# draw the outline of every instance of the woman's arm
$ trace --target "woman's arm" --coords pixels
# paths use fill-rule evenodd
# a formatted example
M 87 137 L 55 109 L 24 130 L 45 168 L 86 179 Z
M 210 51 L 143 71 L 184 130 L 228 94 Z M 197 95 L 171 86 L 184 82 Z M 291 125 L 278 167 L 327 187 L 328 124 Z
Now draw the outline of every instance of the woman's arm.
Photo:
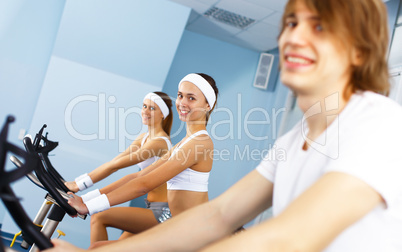
M 134 152 L 138 150 L 141 146 L 141 142 L 143 137 L 144 137 L 145 133 L 143 133 L 135 139 L 125 151 L 119 154 L 110 161 L 107 162 L 101 165 L 96 168 L 91 172 L 98 171 L 99 171 L 101 174 L 103 170 L 107 170 L 109 165 L 109 163 L 113 162 L 123 157 L 128 155 L 134 151 Z M 65 182 L 65 184 L 70 190 L 71 191 L 75 193 L 79 191 L 79 187 L 75 181 L 67 181 L 69 182 Z M 96 183 L 110 175 L 112 173 L 108 174 L 104 174 L 102 179 L 102 174 L 96 181 L 96 178 L 90 176 L 93 183 Z
M 100 189 L 101 194 L 106 194 L 118 188 L 124 184 L 132 180 L 145 175 L 157 168 L 160 165 L 166 162 L 170 156 L 171 150 L 169 152 L 159 159 L 150 165 L 148 166 L 143 170 L 127 175 L 120 179 Z
M 113 160 L 118 159 L 138 150 L 141 146 L 141 143 L 146 133 L 142 133 L 134 140 L 126 150 L 119 154 L 111 160 Z
M 136 173 L 129 174 L 118 180 L 106 186 L 99 190 L 101 194 L 105 194 L 109 193 L 114 190 L 118 188 L 128 182 L 138 177 L 138 173 L 140 172 L 136 172 Z
M 201 141 L 190 141 L 177 152 L 169 159 L 165 161 L 161 161 L 160 165 L 149 168 L 151 171 L 144 175 L 139 176 L 135 179 L 129 181 L 121 186 L 106 194 L 110 206 L 117 205 L 141 196 L 160 186 L 187 168 L 195 165 L 200 162 L 200 156 L 203 157 L 202 152 L 199 147 L 197 152 L 195 146 L 204 146 L 205 149 L 209 149 L 213 143 L 210 139 L 203 142 Z M 88 210 L 79 197 L 75 196 L 73 199 L 69 199 L 69 204 L 78 210 L 80 214 L 87 214 Z
M 138 172 L 127 175 L 120 179 L 100 189 L 101 194 L 106 194 L 118 188 L 124 184 L 132 180 L 145 175 L 157 168 L 159 166 L 166 162 L 169 158 L 171 151 L 172 150 L 169 151 L 159 159 L 150 165 L 145 168 L 145 169 Z
M 106 195 L 111 206 L 123 203 L 134 198 L 136 198 L 145 194 L 160 186 L 187 168 L 196 166 L 200 163 L 207 161 L 212 167 L 212 156 L 206 156 L 205 153 L 210 153 L 213 147 L 212 141 L 209 138 L 206 140 L 197 141 L 193 139 L 183 146 L 169 158 L 165 156 L 158 166 L 149 167 L 149 171 L 143 170 L 144 174 L 132 180 L 115 190 Z
M 169 156 L 170 157 L 173 150 L 173 148 L 167 152 L 167 153 L 157 160 L 148 166 L 144 169 L 137 173 L 137 177 L 143 176 L 151 172 L 156 169 L 163 164 L 169 160 Z
M 152 139 L 154 140 L 147 141 L 142 147 L 119 158 L 113 160 L 102 165 L 88 174 L 91 178 L 94 183 L 95 183 L 105 178 L 120 169 L 137 164 L 150 158 L 154 156 L 158 156 L 162 155 L 167 151 L 167 147 L 166 142 L 162 139 Z
M 127 150 L 116 157 L 112 160 L 103 164 L 88 174 L 92 181 L 94 183 L 98 182 L 103 179 L 109 176 L 120 169 L 130 166 L 134 165 L 154 156 L 160 156 L 164 154 L 167 150 L 166 142 L 162 139 L 155 139 L 148 141 L 141 147 L 141 142 L 142 138 L 137 138 L 130 146 Z M 66 185 L 71 191 L 76 192 L 79 190 L 77 185 L 75 181 L 70 182 L 66 182 Z

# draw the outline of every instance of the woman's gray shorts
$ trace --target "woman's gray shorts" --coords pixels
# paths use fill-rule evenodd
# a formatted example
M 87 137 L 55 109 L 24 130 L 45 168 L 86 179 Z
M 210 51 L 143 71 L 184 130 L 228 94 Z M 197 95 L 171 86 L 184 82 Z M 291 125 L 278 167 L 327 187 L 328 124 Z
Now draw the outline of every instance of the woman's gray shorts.
M 145 201 L 146 207 L 152 211 L 156 219 L 159 223 L 161 223 L 171 218 L 171 213 L 167 202 L 149 202 L 146 198 Z

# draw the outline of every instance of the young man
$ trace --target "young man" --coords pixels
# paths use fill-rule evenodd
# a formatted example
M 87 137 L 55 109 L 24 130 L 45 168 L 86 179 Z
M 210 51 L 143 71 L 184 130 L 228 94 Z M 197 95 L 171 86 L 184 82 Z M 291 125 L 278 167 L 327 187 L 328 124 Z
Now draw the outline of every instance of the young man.
M 281 72 L 281 81 L 298 96 L 298 104 L 305 113 L 302 122 L 276 141 L 276 150 L 281 149 L 286 152 L 286 157 L 277 157 L 273 152 L 253 171 L 218 198 L 183 213 L 167 222 L 127 240 L 103 247 L 96 251 L 228 251 L 395 251 L 402 251 L 402 182 L 402 155 L 400 145 L 402 138 L 402 108 L 379 93 L 387 93 L 389 88 L 386 58 L 388 40 L 386 10 L 382 0 L 290 0 L 285 9 L 279 41 Z M 233 236 L 232 232 L 272 205 L 274 217 L 257 226 Z M 66 243 L 57 241 L 55 251 L 77 249 Z

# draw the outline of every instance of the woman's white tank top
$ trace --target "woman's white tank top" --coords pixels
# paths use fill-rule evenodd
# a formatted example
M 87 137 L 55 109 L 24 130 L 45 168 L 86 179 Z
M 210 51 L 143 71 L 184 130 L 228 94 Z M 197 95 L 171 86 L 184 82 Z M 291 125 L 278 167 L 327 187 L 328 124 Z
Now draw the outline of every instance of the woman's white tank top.
M 137 164 L 140 168 L 140 170 L 142 170 L 144 169 L 160 158 L 159 156 L 154 156 Z M 171 141 L 166 137 L 155 137 L 157 138 L 164 139 L 168 147 L 168 149 L 169 151 L 172 147 Z M 145 142 L 145 141 L 149 135 L 148 131 L 143 138 L 141 144 L 141 148 Z
M 190 168 L 188 168 L 183 171 L 171 179 L 167 183 L 167 190 L 183 190 L 201 192 L 208 192 L 208 183 L 210 172 L 202 172 L 196 171 Z M 180 148 L 192 139 L 197 136 L 204 134 L 208 135 L 208 132 L 206 130 L 202 130 L 195 133 L 189 137 L 182 143 L 174 149 L 170 157 L 172 157 L 176 152 L 180 150 Z

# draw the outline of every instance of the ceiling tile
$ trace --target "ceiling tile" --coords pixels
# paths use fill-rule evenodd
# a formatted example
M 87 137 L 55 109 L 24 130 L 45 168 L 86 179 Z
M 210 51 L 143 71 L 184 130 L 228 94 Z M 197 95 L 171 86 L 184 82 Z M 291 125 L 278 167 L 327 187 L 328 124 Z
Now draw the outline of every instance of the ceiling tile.
M 242 32 L 243 33 L 252 36 L 250 33 L 256 34 L 260 36 L 264 36 L 268 38 L 275 39 L 278 37 L 279 33 L 279 28 L 276 26 L 271 25 L 267 23 L 262 22 L 258 22 L 247 29 L 246 31 Z
M 243 40 L 251 42 L 260 40 L 265 41 L 272 40 L 276 41 L 277 39 L 277 37 L 272 35 L 268 32 L 262 33 L 253 33 L 246 31 L 242 31 L 242 32 L 235 35 L 233 36 Z
M 274 10 L 283 12 L 287 1 L 281 0 L 245 0 L 245 1 L 258 5 L 262 7 L 268 8 Z
M 188 30 L 200 33 L 206 35 L 214 37 L 232 36 L 242 31 L 238 28 L 219 22 L 213 20 L 202 16 L 199 18 L 194 22 L 190 24 L 186 27 Z
M 273 13 L 273 10 L 260 6 L 254 4 L 243 0 L 222 0 L 216 4 L 216 7 L 224 9 L 249 18 L 255 19 L 257 20 L 262 19 Z
M 169 1 L 175 2 L 182 5 L 192 8 L 195 12 L 202 14 L 211 7 L 209 6 L 211 5 L 201 2 L 202 1 L 192 0 L 171 0 Z

